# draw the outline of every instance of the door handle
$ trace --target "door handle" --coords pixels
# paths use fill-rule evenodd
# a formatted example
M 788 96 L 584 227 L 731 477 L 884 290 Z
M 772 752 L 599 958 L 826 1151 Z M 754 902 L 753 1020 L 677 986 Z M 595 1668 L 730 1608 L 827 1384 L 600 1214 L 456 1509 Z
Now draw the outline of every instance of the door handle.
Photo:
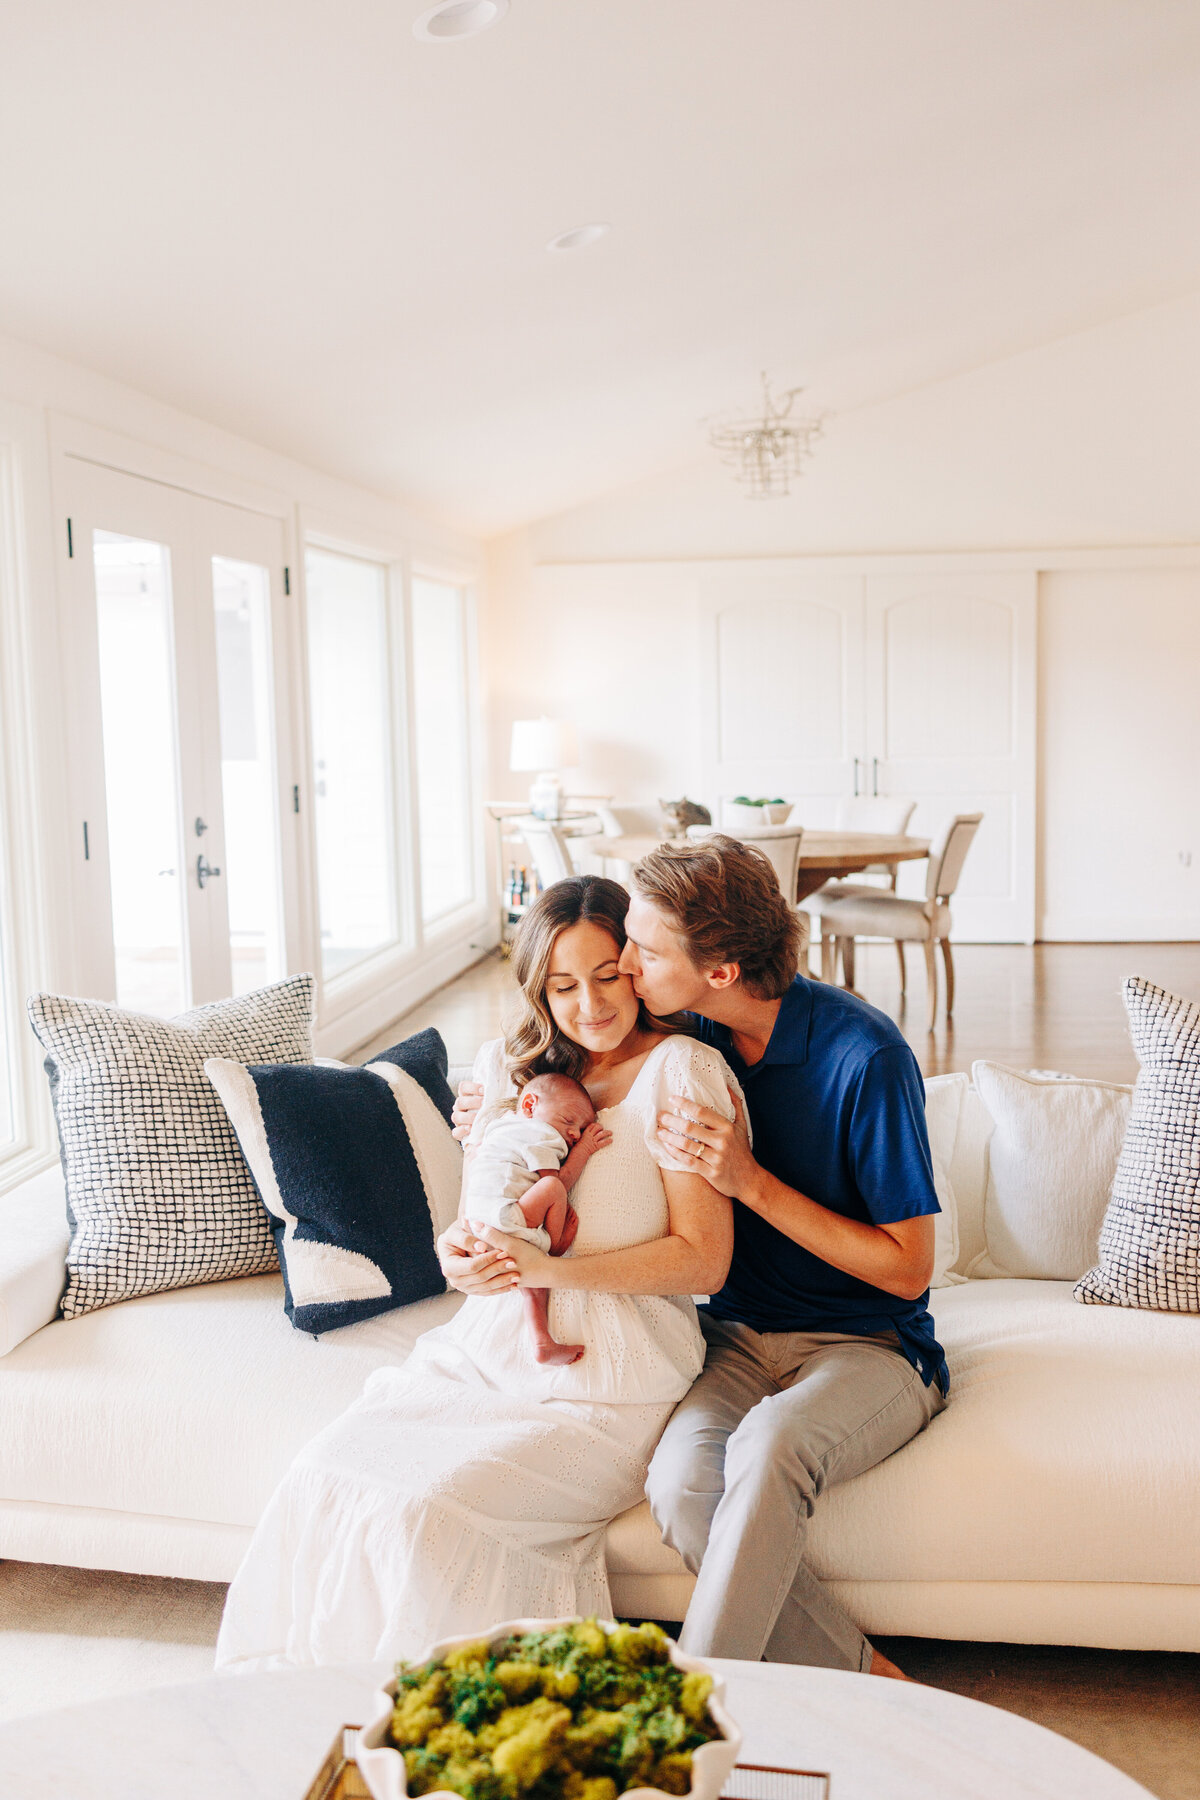
M 859 775 L 860 759 L 856 755 L 853 760 L 854 797 L 859 797 L 860 791 L 860 779 Z
M 879 763 L 880 759 L 877 756 L 872 759 L 872 769 L 873 781 L 872 790 L 873 796 L 878 797 L 879 791 Z
M 196 876 L 198 887 L 203 891 L 208 880 L 221 875 L 220 868 L 209 865 L 203 853 L 197 855 L 196 866 Z

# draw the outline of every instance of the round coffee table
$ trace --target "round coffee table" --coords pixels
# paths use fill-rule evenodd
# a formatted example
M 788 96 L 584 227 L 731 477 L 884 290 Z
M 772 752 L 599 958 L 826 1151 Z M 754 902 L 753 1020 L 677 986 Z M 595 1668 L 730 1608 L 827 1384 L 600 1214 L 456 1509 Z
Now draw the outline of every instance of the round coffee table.
M 383 1672 L 376 1668 L 343 1667 L 272 1674 L 219 1677 L 14 1721 L 0 1728 L 0 1794 L 84 1800 L 301 1800 L 343 1722 L 362 1723 Z M 926 1686 L 824 1670 L 728 1661 L 717 1664 L 727 1680 L 729 1709 L 744 1731 L 743 1761 L 830 1772 L 832 1800 L 1152 1800 L 1146 1789 L 1077 1745 L 1013 1714 Z

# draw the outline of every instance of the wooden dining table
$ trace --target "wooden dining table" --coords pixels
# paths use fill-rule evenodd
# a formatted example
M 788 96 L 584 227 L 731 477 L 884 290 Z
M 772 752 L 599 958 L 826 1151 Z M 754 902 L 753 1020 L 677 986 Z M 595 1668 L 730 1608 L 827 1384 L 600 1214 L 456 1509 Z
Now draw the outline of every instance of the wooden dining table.
M 855 832 L 804 830 L 800 841 L 796 901 L 803 900 L 828 882 L 861 872 L 871 865 L 924 859 L 928 855 L 930 840 L 906 835 Z M 599 858 L 629 863 L 639 861 L 664 841 L 648 833 L 617 836 L 593 835 L 572 838 L 572 846 Z

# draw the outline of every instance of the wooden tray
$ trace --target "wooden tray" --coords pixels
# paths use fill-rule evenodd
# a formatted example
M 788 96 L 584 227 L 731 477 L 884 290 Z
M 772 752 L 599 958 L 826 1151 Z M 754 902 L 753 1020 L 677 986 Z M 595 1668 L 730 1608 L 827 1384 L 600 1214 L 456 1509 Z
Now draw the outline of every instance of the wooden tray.
M 819 1772 L 756 1765 L 738 1764 L 722 1791 L 722 1800 L 829 1800 L 830 1776 Z M 354 1759 L 359 1727 L 347 1725 L 340 1729 L 321 1768 L 302 1800 L 371 1800 Z

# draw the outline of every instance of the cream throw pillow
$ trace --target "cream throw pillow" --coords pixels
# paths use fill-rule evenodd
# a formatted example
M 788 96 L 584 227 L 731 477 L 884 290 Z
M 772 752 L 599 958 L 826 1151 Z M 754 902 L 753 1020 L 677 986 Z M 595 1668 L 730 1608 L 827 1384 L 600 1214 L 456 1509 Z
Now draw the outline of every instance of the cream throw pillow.
M 930 1286 L 936 1288 L 957 1284 L 966 1278 L 952 1272 L 959 1259 L 959 1242 L 957 1218 L 957 1200 L 950 1173 L 957 1137 L 962 1102 L 969 1086 L 968 1076 L 960 1073 L 927 1079 L 925 1085 L 926 1117 L 937 1196 L 942 1209 L 935 1219 L 935 1260 Z
M 985 1250 L 970 1263 L 968 1275 L 986 1278 L 1011 1277 L 1074 1281 L 1092 1264 L 1127 1128 L 1133 1088 L 1094 1080 L 1043 1077 L 978 1060 L 971 1069 L 974 1085 L 996 1126 L 989 1144 L 989 1169 L 984 1211 Z

